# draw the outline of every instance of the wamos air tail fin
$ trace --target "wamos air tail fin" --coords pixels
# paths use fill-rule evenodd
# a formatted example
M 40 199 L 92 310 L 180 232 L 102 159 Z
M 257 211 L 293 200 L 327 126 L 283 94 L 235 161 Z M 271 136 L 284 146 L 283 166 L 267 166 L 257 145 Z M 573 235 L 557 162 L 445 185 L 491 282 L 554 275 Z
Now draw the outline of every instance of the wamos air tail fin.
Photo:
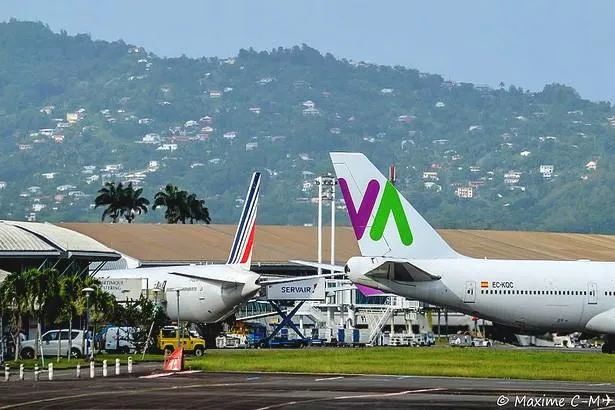
M 392 183 L 361 153 L 330 153 L 333 164 L 360 250 L 363 256 L 380 256 L 413 259 L 457 258 L 464 257 L 454 251 L 396 189 Z
M 258 199 L 260 187 L 261 174 L 258 172 L 254 172 L 246 197 L 241 215 L 234 238 L 230 254 L 226 264 L 240 265 L 246 269 L 250 268 L 255 230 L 255 222 L 257 213 Z

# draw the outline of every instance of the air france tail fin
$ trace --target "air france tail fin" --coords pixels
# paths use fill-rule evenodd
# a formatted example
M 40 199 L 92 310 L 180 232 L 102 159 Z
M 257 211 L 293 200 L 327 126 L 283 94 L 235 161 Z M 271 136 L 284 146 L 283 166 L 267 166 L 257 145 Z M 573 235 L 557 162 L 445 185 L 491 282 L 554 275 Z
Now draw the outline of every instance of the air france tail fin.
M 331 157 L 351 222 L 363 256 L 379 256 L 414 259 L 458 258 L 463 256 L 454 251 L 397 190 L 391 182 L 361 153 L 330 153 Z
M 255 172 L 252 177 L 251 182 L 246 197 L 241 215 L 234 238 L 233 243 L 229 257 L 226 263 L 229 264 L 240 265 L 246 269 L 250 269 L 255 231 L 255 221 L 256 219 L 261 175 L 259 172 Z

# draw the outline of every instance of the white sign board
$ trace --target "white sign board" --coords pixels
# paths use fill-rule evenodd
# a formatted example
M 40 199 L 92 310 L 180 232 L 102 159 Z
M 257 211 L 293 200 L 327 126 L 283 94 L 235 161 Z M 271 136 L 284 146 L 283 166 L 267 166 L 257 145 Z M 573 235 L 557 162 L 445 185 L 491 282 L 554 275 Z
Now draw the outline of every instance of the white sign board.
M 295 281 L 273 284 L 267 286 L 267 300 L 325 300 L 325 282 L 324 278 L 312 278 L 310 279 L 298 279 Z
M 113 295 L 118 301 L 133 300 L 138 300 L 142 293 L 142 278 L 100 278 L 101 289 Z

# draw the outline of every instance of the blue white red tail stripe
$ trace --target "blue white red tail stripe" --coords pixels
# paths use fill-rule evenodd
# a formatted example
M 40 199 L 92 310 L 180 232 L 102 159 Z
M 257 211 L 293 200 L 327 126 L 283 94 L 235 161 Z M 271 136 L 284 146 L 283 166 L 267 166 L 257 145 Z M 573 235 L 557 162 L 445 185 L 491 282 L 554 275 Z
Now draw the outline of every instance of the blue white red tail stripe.
M 245 200 L 244 205 L 234 238 L 232 248 L 226 264 L 250 264 L 253 245 L 254 232 L 260 186 L 261 173 L 255 172 L 252 177 L 249 189 Z

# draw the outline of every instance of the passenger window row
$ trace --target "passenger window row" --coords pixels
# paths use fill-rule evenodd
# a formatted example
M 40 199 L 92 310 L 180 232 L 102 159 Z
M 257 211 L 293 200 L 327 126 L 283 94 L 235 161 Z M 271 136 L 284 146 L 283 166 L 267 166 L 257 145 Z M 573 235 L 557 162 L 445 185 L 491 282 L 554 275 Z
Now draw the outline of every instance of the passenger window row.
M 494 294 L 501 295 L 499 294 L 520 295 L 561 295 L 570 296 L 587 295 L 587 291 L 577 291 L 549 290 L 517 290 L 487 289 L 481 289 L 481 294 Z M 590 291 L 590 295 L 594 296 L 593 295 L 593 291 Z M 615 296 L 615 292 L 612 292 L 614 296 Z M 607 293 L 605 291 L 605 296 Z

